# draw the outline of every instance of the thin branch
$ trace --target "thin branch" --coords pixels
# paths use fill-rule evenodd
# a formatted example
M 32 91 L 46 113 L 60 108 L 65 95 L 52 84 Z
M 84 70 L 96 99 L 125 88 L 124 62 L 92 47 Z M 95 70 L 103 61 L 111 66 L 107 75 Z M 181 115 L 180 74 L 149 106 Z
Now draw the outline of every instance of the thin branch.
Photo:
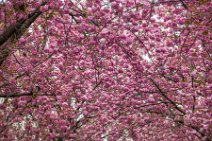
M 15 98 L 23 96 L 33 96 L 33 92 L 32 91 L 30 92 L 22 93 L 18 93 L 4 94 L 0 94 L 0 98 Z
M 185 4 L 183 0 L 179 0 L 184 8 L 188 10 L 188 8 L 186 4 Z
M 175 108 L 176 109 L 181 113 L 184 115 L 186 114 L 181 108 L 176 105 L 176 102 L 175 102 L 167 96 L 159 86 L 153 79 L 149 78 L 149 79 L 153 84 L 159 91 L 162 96 L 172 104 Z

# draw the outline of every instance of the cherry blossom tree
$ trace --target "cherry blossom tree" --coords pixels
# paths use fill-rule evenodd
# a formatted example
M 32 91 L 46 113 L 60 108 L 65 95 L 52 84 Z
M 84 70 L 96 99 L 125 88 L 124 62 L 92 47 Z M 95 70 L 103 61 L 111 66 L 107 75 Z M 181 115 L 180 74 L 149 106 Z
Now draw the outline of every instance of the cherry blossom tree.
M 8 141 L 15 140 L 23 140 L 84 141 L 120 141 L 124 140 L 143 141 L 210 141 L 212 137 L 212 82 L 212 55 L 212 4 L 210 0 L 50 0 L 0 0 L 0 140 Z

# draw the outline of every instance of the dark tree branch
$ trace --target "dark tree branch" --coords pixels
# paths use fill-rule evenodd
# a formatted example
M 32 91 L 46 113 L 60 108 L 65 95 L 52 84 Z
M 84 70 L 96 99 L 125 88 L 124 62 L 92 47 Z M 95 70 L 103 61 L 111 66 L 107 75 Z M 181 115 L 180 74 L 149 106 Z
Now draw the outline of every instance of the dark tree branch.
M 15 98 L 23 96 L 33 96 L 33 92 L 32 91 L 30 92 L 22 93 L 18 93 L 4 94 L 0 94 L 0 98 Z
M 188 10 L 188 7 L 183 0 L 171 0 L 167 1 L 158 2 L 159 4 L 170 3 L 176 3 L 180 2 L 184 8 Z M 157 4 L 156 2 L 155 4 Z
M 23 31 L 21 31 L 21 29 L 26 28 L 28 28 L 37 18 L 42 12 L 40 11 L 40 7 L 46 4 L 47 3 L 43 3 L 31 13 L 29 14 L 27 19 L 22 19 L 18 21 L 17 22 L 15 25 L 10 25 L 0 36 L 0 46 L 4 44 L 8 39 L 14 35 L 16 35 L 16 37 L 20 36 L 22 32 L 23 35 Z
M 183 0 L 179 0 L 184 8 L 188 10 L 188 8 L 186 4 L 185 4 Z
M 14 42 L 12 41 L 19 39 L 29 27 L 42 13 L 40 10 L 40 7 L 46 4 L 46 2 L 43 2 L 42 4 L 31 13 L 29 14 L 27 19 L 22 19 L 18 21 L 17 21 L 15 25 L 10 25 L 0 36 L 0 66 L 5 61 L 10 52 L 10 48 L 6 45 L 4 45 L 9 39 L 12 44 Z
M 181 108 L 176 105 L 176 102 L 175 102 L 167 96 L 159 86 L 154 80 L 150 78 L 150 79 L 153 84 L 159 91 L 162 96 L 172 104 L 175 108 L 176 109 L 181 113 L 184 115 L 186 114 Z

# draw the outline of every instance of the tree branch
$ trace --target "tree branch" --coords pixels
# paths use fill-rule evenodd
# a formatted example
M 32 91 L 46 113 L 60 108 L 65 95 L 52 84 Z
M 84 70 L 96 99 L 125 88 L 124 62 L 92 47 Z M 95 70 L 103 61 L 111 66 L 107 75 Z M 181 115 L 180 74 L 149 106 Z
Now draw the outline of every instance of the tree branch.
M 17 21 L 15 25 L 10 25 L 0 36 L 0 66 L 5 61 L 10 52 L 10 48 L 6 45 L 4 45 L 9 39 L 11 43 L 15 40 L 19 39 L 29 27 L 42 13 L 40 10 L 40 7 L 46 4 L 46 2 L 43 2 L 42 4 L 31 13 L 29 14 L 27 19 L 22 19 L 18 21 Z
M 30 92 L 22 93 L 18 93 L 4 94 L 0 94 L 0 98 L 15 98 L 23 96 L 33 96 L 33 92 L 32 91 Z
M 186 4 L 185 4 L 183 0 L 179 0 L 184 8 L 188 10 L 188 8 Z
M 175 102 L 168 97 L 159 86 L 154 80 L 150 78 L 150 79 L 153 84 L 159 91 L 162 96 L 172 104 L 175 108 L 176 109 L 181 113 L 184 115 L 185 115 L 185 113 L 181 108 L 176 105 L 176 102 Z

